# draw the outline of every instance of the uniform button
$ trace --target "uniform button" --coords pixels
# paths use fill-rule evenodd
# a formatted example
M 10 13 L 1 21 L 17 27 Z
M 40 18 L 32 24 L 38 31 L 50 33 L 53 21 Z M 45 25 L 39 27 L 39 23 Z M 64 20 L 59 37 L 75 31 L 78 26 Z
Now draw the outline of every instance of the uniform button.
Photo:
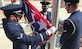
M 62 31 L 65 32 L 67 32 L 67 30 Z

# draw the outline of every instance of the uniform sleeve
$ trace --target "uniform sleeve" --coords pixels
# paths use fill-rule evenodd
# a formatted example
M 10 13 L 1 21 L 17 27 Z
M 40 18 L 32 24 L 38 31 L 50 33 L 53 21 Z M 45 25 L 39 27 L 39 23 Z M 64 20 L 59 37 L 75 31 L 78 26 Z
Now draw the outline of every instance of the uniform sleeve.
M 64 26 L 63 31 L 61 38 L 60 39 L 60 44 L 64 44 L 65 42 L 69 41 L 69 40 L 73 34 L 74 34 L 76 29 L 75 25 L 73 21 L 69 19 L 68 19 L 64 21 L 64 25 L 63 28 Z
M 50 23 L 51 23 L 51 12 L 48 12 L 48 16 L 47 14 L 48 17 L 47 18 Z
M 9 34 L 12 35 L 13 40 L 14 39 L 19 39 L 23 38 L 23 34 L 21 33 L 20 28 L 17 27 L 19 26 L 13 25 L 8 24 L 7 27 L 7 31 L 11 33 Z

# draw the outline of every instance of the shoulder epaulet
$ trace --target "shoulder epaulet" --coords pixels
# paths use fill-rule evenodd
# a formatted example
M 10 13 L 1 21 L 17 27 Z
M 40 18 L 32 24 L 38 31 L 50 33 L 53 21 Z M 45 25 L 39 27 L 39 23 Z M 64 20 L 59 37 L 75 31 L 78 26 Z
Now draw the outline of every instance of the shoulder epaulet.
M 75 33 L 76 27 L 74 22 L 70 19 L 66 19 L 65 22 L 66 23 L 69 25 L 73 26 L 73 30 L 72 35 Z

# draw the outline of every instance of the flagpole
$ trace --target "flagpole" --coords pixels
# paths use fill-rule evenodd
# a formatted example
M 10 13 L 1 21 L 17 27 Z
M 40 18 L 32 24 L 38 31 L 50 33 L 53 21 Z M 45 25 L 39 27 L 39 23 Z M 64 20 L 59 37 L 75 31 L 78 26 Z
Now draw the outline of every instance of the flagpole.
M 52 25 L 56 27 L 57 29 L 58 25 L 58 12 L 60 5 L 61 0 L 52 0 Z M 55 45 L 56 41 L 56 39 L 55 34 L 53 34 L 50 40 L 50 48 L 48 49 L 56 49 Z
M 0 6 L 4 6 L 4 0 L 0 0 Z
M 22 0 L 19 0 L 20 4 L 22 4 Z

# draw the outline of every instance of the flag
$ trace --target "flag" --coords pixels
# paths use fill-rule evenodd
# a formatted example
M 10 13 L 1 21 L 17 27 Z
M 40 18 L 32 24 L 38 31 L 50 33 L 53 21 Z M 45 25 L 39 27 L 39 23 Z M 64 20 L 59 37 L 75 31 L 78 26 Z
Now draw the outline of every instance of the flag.
M 11 0 L 12 3 L 15 3 L 17 1 L 15 0 Z
M 24 0 L 23 3 L 25 15 L 26 16 L 28 20 L 31 25 L 33 32 L 34 33 L 41 33 L 45 31 L 51 27 L 52 27 L 52 26 L 47 19 L 45 19 L 41 13 L 27 0 Z
M 45 18 L 43 16 L 31 3 L 27 0 L 22 0 L 22 2 L 24 10 L 25 15 L 27 18 L 29 22 L 32 29 L 33 33 L 37 34 L 45 32 L 47 29 L 52 30 L 49 28 L 52 28 L 52 26 L 49 21 Z M 48 37 L 50 38 L 52 34 L 51 33 Z M 40 44 L 39 42 L 38 44 Z

